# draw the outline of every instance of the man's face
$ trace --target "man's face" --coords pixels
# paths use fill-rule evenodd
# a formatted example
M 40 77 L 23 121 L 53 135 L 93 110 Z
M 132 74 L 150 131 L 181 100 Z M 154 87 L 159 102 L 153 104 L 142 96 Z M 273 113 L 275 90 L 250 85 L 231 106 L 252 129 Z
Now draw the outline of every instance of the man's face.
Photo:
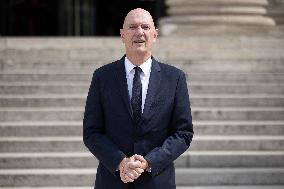
M 154 25 L 152 18 L 147 12 L 139 11 L 140 10 L 136 11 L 133 11 L 128 14 L 125 20 L 123 27 L 120 31 L 121 36 L 122 40 L 125 45 L 126 51 L 127 54 L 131 53 L 131 54 L 135 53 L 142 54 L 151 54 L 151 49 L 153 44 L 156 40 L 157 36 L 157 32 Z

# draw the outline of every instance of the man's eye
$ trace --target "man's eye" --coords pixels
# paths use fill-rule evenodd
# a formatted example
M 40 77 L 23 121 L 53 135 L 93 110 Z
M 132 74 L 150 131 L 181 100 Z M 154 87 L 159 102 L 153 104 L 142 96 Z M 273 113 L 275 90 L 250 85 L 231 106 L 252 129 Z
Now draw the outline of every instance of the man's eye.
M 136 26 L 131 26 L 128 28 L 132 29 L 136 29 Z
M 147 30 L 151 29 L 150 28 L 150 26 L 142 26 L 142 29 Z

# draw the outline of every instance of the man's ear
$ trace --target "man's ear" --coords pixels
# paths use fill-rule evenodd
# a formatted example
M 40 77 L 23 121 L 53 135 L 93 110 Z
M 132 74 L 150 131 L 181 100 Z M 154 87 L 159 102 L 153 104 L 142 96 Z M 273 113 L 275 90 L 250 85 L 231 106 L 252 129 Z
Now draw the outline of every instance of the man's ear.
M 155 31 L 155 38 L 159 37 L 158 36 L 158 29 L 155 29 L 156 33 Z
M 124 35 L 123 33 L 123 29 L 120 29 L 120 34 L 121 38 L 124 38 L 123 34 Z
M 154 42 L 156 42 L 158 35 L 158 29 L 155 29 L 154 36 Z
M 123 44 L 124 42 L 124 34 L 123 29 L 120 29 L 120 34 Z

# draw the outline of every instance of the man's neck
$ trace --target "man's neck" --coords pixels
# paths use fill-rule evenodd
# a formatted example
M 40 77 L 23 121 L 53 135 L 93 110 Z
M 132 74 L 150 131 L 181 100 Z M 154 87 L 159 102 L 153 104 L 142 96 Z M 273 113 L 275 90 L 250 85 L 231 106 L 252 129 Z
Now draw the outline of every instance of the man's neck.
M 139 66 L 143 64 L 145 62 L 151 57 L 151 54 L 147 55 L 148 56 L 142 55 L 132 55 L 126 54 L 126 56 L 131 63 L 137 66 Z

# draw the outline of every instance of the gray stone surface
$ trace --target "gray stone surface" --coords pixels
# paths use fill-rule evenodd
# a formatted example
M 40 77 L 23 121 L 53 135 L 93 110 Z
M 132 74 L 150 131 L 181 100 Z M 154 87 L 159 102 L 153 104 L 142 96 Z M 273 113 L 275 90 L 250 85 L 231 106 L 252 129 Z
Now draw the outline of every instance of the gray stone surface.
M 187 0 L 189 1 L 181 0 L 170 0 L 165 2 L 168 6 L 167 13 L 168 16 L 159 20 L 159 26 L 160 26 L 162 35 L 203 35 L 201 34 L 210 35 L 234 35 L 238 36 L 247 35 L 254 35 L 265 34 L 269 31 L 275 31 L 278 26 L 283 26 L 284 20 L 284 16 L 283 1 L 275 1 L 271 0 L 267 1 L 259 0 L 252 0 L 248 1 L 240 0 L 227 1 L 223 0 L 217 0 L 211 1 L 205 0 L 195 1 Z
M 184 186 L 189 185 L 194 186 L 202 184 L 205 185 L 215 185 L 222 184 L 227 185 L 231 184 L 244 185 L 250 185 L 253 183 L 259 185 L 268 185 L 270 184 L 283 185 L 284 170 L 280 168 L 268 169 L 270 168 L 230 168 L 232 169 L 222 168 L 224 169 L 197 168 L 187 169 L 181 168 L 176 170 L 176 184 L 180 186 Z M 4 173 L 0 173 L 1 185 L 6 186 L 68 186 L 82 186 L 90 185 L 93 183 L 96 170 L 94 169 L 55 169 L 45 170 L 41 169 L 35 170 L 26 170 L 20 171 L 12 169 Z
M 283 188 L 284 163 L 284 103 L 283 99 L 284 89 L 284 43 L 282 29 L 276 31 L 264 30 L 262 34 L 253 35 L 249 33 L 261 29 L 253 28 L 244 36 L 222 35 L 209 36 L 204 34 L 182 37 L 168 37 L 159 39 L 154 50 L 154 56 L 183 70 L 187 75 L 194 122 L 195 134 L 191 148 L 175 161 L 176 167 L 178 189 L 278 189 Z M 0 189 L 22 188 L 32 186 L 36 189 L 48 186 L 52 189 L 64 188 L 92 188 L 95 176 L 95 169 L 98 162 L 88 151 L 82 141 L 82 120 L 85 100 L 93 71 L 96 68 L 122 56 L 123 49 L 119 38 L 55 38 L 6 38 L 0 40 Z M 220 28 L 211 26 L 207 30 L 219 33 Z
M 191 151 L 185 153 L 176 160 L 175 161 L 175 166 L 181 168 L 187 167 L 190 168 L 224 168 L 228 167 L 232 168 L 243 167 L 283 167 L 284 163 L 283 158 L 283 152 L 275 152 L 270 151 L 266 152 L 248 152 L 250 151 L 242 152 L 234 151 L 228 152 L 216 151 L 218 152 L 210 151 L 205 151 L 204 153 Z M 4 153 L 0 154 L 0 169 L 16 169 L 55 168 L 96 168 L 98 164 L 98 160 L 94 158 L 91 154 L 87 152 L 83 153 L 76 152 L 70 153 L 58 152 L 60 153 L 43 152 L 45 153 L 34 152 L 36 153 Z
M 194 120 L 194 130 L 196 135 L 204 135 L 231 136 L 240 135 L 249 136 L 260 135 L 279 136 L 283 135 L 284 131 L 284 121 L 233 121 L 200 121 Z M 4 137 L 12 136 L 10 137 L 16 136 L 20 137 L 22 136 L 26 137 L 39 136 L 82 136 L 82 121 L 80 120 L 78 121 L 51 121 L 45 122 L 41 121 L 13 122 L 4 122 L 0 123 L 0 136 Z
M 228 107 L 232 106 L 239 107 L 275 107 L 284 107 L 284 95 L 280 95 L 283 92 L 279 91 L 279 95 L 274 95 L 265 94 L 257 96 L 252 94 L 247 96 L 237 95 L 231 95 L 233 96 L 217 94 L 213 95 L 199 95 L 203 93 L 200 92 L 196 94 L 194 90 L 191 95 L 191 107 Z M 67 95 L 68 94 L 62 95 L 41 94 L 35 95 L 29 95 L 17 94 L 15 95 L 0 95 L 0 106 L 3 107 L 80 107 L 84 107 L 86 100 L 86 95 L 81 94 Z M 220 90 L 220 87 L 215 90 Z
M 177 186 L 177 189 L 283 189 L 284 186 L 282 185 L 276 185 L 272 186 L 270 185 L 264 186 L 258 185 L 254 186 L 250 185 L 234 186 L 229 185 L 227 186 L 187 186 Z M 61 187 L 55 186 L 53 187 L 17 187 L 17 189 L 55 189 L 93 189 L 93 186 L 78 186 L 80 187 L 72 186 L 67 186 Z M 14 187 L 0 187 L 0 189 L 14 189 Z
M 185 74 L 187 74 L 188 81 L 205 82 L 218 82 L 222 81 L 240 83 L 244 82 L 251 83 L 263 83 L 284 82 L 284 74 L 278 73 L 255 73 L 251 72 L 247 73 L 243 72 L 231 72 L 227 73 L 213 72 L 191 72 Z M 65 72 L 65 70 L 58 73 L 58 69 L 57 72 L 43 73 L 37 72 L 39 71 L 32 72 L 29 70 L 31 72 L 23 73 L 12 73 L 0 72 L 0 78 L 2 82 L 19 82 L 17 81 L 26 82 L 30 82 L 34 81 L 41 82 L 52 82 L 50 81 L 59 82 L 84 82 L 89 83 L 91 79 L 92 75 L 91 73 L 78 72 L 72 71 L 74 72 Z
M 283 95 L 284 89 L 284 83 L 260 83 L 256 84 L 238 83 L 210 83 L 202 82 L 198 83 L 194 82 L 189 82 L 188 85 L 190 95 L 218 95 L 238 95 L 247 94 L 247 96 L 252 95 L 259 95 L 265 96 L 274 95 L 279 96 Z M 33 95 L 37 94 L 40 95 L 47 94 L 45 95 L 54 94 L 61 94 L 66 95 L 66 94 L 86 96 L 90 85 L 90 83 L 85 83 L 68 82 L 36 83 L 28 83 L 19 82 L 15 83 L 0 83 L 0 95 L 10 95 L 8 94 L 17 95 Z
M 215 151 L 228 151 L 232 150 L 241 151 L 282 151 L 284 150 L 284 136 L 215 136 L 196 136 L 193 141 L 190 148 L 191 150 L 206 151 L 210 150 Z M 82 141 L 82 136 L 77 136 L 69 137 L 65 136 L 61 137 L 41 137 L 2 137 L 0 140 L 0 152 L 78 152 L 85 152 L 86 149 Z
M 192 109 L 192 115 L 194 120 L 242 120 L 275 120 L 284 121 L 284 108 L 280 107 L 267 108 L 259 107 L 238 107 L 234 108 L 226 107 L 215 108 L 209 107 L 196 107 Z M 83 119 L 83 108 L 73 107 L 39 108 L 0 108 L 0 121 L 35 121 L 39 120 L 44 121 L 79 121 Z

